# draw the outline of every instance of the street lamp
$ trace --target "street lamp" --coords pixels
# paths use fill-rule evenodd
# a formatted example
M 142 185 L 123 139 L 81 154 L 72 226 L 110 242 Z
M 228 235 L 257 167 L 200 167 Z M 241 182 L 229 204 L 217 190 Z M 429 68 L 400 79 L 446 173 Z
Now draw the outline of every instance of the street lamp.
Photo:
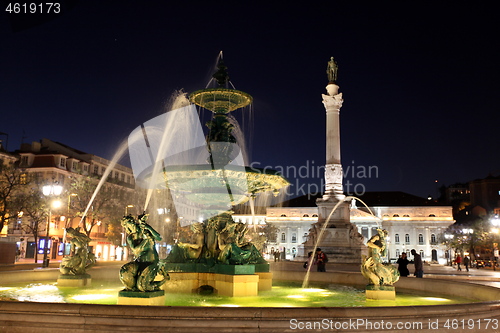
M 42 267 L 45 268 L 49 266 L 48 252 L 49 236 L 51 217 L 51 212 L 52 208 L 58 208 L 61 206 L 61 202 L 58 200 L 54 200 L 49 206 L 49 211 L 47 223 L 46 228 L 46 236 L 44 244 L 44 255 L 43 260 Z M 59 185 L 47 185 L 42 187 L 42 193 L 46 196 L 59 196 L 62 192 L 63 188 Z
M 500 231 L 499 227 L 500 225 L 500 218 L 498 214 L 496 214 L 490 219 L 490 223 L 491 223 L 493 227 L 491 231 L 495 234 L 498 235 Z M 498 246 L 497 242 L 493 242 L 493 260 L 492 267 L 493 265 L 493 270 L 496 271 L 496 267 L 499 254 Z M 496 241 L 496 235 L 495 237 L 495 241 Z
M 125 208 L 125 214 L 127 217 L 128 213 L 128 208 L 131 208 L 135 206 L 133 205 L 127 205 Z
M 126 233 L 125 229 L 122 224 L 121 241 L 121 253 L 120 257 L 122 262 L 124 259 L 124 255 L 126 244 Z M 128 209 L 133 207 L 135 206 L 130 204 L 126 206 L 125 207 L 125 216 L 128 216 Z M 115 257 L 115 261 L 117 259 L 116 255 Z
M 450 234 L 445 234 L 444 236 L 447 242 L 447 246 L 448 256 L 447 254 L 448 265 L 451 266 L 451 247 L 449 245 L 451 241 L 454 237 L 454 235 Z

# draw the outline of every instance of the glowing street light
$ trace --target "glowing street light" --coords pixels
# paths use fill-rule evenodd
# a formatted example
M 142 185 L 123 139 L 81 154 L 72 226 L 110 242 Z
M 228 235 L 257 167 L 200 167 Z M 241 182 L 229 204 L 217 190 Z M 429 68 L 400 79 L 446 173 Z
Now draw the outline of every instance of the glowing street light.
M 127 217 L 128 213 L 128 208 L 131 208 L 135 206 L 133 205 L 127 205 L 125 208 L 125 214 Z
M 446 241 L 448 249 L 447 250 L 448 253 L 447 254 L 448 265 L 451 266 L 451 246 L 450 248 L 449 244 L 454 237 L 454 235 L 452 234 L 444 234 L 444 236 L 447 242 Z
M 491 232 L 497 235 L 500 233 L 500 218 L 498 214 L 496 214 L 490 218 L 490 223 L 491 223 L 493 227 L 491 230 Z M 493 256 L 494 258 L 492 266 L 493 266 L 493 270 L 496 270 L 497 261 L 499 256 L 498 243 L 496 242 L 496 238 L 495 236 L 495 241 L 493 244 Z
M 49 250 L 48 246 L 49 242 L 49 236 L 51 217 L 52 208 L 57 209 L 62 205 L 61 201 L 55 199 L 49 206 L 49 211 L 46 228 L 46 235 L 44 245 L 44 253 L 42 267 L 45 268 L 49 266 L 48 252 Z M 55 184 L 53 185 L 46 185 L 42 187 L 42 193 L 46 196 L 58 196 L 62 193 L 63 187 L 59 185 Z

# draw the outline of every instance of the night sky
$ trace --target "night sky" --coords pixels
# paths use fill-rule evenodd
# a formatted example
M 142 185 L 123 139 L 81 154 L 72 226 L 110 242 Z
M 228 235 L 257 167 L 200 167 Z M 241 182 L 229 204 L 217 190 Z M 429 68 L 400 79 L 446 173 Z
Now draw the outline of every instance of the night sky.
M 283 168 L 304 166 L 299 184 L 291 172 L 286 175 L 294 186 L 290 191 L 297 196 L 308 191 L 306 184 L 319 184 L 323 176 L 312 169 L 325 163 L 325 114 L 321 96 L 325 91 L 327 62 L 333 55 L 339 64 L 338 82 L 345 101 L 341 110 L 341 142 L 344 171 L 359 171 L 372 165 L 372 174 L 350 174 L 348 179 L 360 191 L 402 191 L 422 196 L 437 195 L 437 187 L 500 174 L 499 135 L 500 76 L 498 42 L 500 18 L 498 12 L 482 2 L 410 2 L 380 1 L 374 2 L 334 1 L 310 2 L 259 1 L 62 1 L 61 15 L 7 15 L 4 10 L 8 2 L 3 1 L 0 17 L 0 132 L 8 133 L 8 150 L 18 149 L 21 142 L 37 141 L 44 137 L 99 156 L 110 158 L 118 146 L 135 127 L 161 113 L 173 92 L 182 89 L 188 93 L 206 87 L 221 49 L 233 85 L 254 97 L 253 114 L 242 116 L 254 166 Z

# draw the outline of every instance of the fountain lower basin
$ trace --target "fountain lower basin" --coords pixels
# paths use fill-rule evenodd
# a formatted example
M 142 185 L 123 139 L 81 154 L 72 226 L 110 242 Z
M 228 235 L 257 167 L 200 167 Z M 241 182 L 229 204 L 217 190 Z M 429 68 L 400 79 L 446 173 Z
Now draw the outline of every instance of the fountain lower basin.
M 447 320 L 464 321 L 500 320 L 500 289 L 492 287 L 461 282 L 428 278 L 423 279 L 407 278 L 396 283 L 398 290 L 412 291 L 422 294 L 445 294 L 468 298 L 472 294 L 480 302 L 460 304 L 420 306 L 338 307 L 284 307 L 252 307 L 243 305 L 239 307 L 217 306 L 194 307 L 190 306 L 133 306 L 51 303 L 13 302 L 0 302 L 0 328 L 2 332 L 53 332 L 56 328 L 58 332 L 121 331 L 131 331 L 191 332 L 195 331 L 212 332 L 296 332 L 300 323 L 347 323 L 356 319 L 360 323 L 379 323 L 371 329 L 364 327 L 358 327 L 358 332 L 385 332 L 380 328 L 380 322 L 396 327 L 397 323 L 423 324 L 418 332 L 437 332 L 429 326 L 434 322 L 442 327 Z M 311 272 L 311 283 L 330 283 L 361 287 L 366 283 L 360 273 L 350 272 L 336 272 L 332 274 Z M 298 271 L 273 271 L 275 281 L 290 281 L 301 282 L 305 273 Z M 22 280 L 24 274 L 32 282 L 33 272 L 29 271 L 0 273 L 0 285 L 5 285 L 5 281 L 17 277 L 17 281 Z M 98 267 L 90 272 L 94 279 L 106 279 L 116 273 L 113 269 Z M 39 277 L 59 274 L 56 270 L 52 273 L 46 270 Z M 457 332 L 472 331 L 458 329 Z

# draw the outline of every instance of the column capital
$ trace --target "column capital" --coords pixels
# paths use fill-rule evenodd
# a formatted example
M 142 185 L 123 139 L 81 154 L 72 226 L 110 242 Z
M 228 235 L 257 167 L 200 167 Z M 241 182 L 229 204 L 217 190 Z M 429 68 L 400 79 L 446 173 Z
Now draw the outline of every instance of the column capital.
M 341 109 L 343 101 L 342 97 L 342 93 L 333 96 L 322 94 L 323 99 L 323 103 L 325 107 L 327 113 L 330 112 L 340 112 L 340 107 Z

